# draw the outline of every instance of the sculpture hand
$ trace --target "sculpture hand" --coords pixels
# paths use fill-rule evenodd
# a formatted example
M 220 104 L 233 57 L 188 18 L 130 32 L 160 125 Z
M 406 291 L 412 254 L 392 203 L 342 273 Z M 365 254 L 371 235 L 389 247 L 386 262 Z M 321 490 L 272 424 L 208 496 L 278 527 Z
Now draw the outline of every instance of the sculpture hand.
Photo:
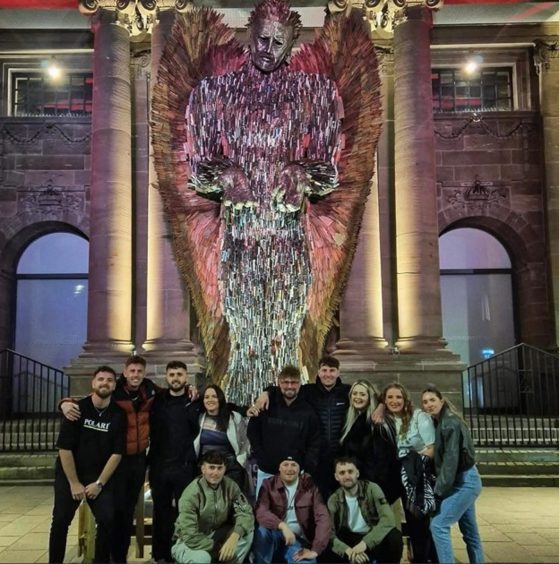
M 278 187 L 275 189 L 272 197 L 278 209 L 285 212 L 295 212 L 300 210 L 303 202 L 305 191 L 309 183 L 309 179 L 303 167 L 297 164 L 290 164 L 283 169 L 280 175 Z
M 253 195 L 249 185 L 248 179 L 244 172 L 238 167 L 234 166 L 230 166 L 220 173 L 219 178 L 219 182 L 223 188 L 223 205 L 227 207 L 232 206 L 238 209 L 245 207 L 257 207 L 257 202 Z

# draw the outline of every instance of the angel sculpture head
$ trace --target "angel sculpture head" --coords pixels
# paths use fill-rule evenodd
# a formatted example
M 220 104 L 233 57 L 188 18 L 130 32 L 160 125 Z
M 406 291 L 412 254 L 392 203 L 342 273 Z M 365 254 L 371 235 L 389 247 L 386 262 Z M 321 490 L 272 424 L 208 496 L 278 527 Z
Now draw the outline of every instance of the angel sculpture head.
M 250 43 L 251 59 L 254 65 L 261 71 L 265 73 L 271 73 L 280 67 L 290 54 L 295 40 L 298 36 L 302 25 L 299 14 L 290 10 L 288 0 L 263 0 L 255 8 L 250 16 L 248 25 L 250 32 Z

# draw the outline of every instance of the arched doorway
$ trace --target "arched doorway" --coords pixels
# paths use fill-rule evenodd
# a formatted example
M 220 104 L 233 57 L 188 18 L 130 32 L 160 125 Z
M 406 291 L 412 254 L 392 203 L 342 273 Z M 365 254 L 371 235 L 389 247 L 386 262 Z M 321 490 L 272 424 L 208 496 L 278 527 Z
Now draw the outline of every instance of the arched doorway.
M 64 232 L 56 232 L 39 237 L 30 243 L 22 254 L 17 264 L 16 289 L 17 296 L 15 318 L 14 345 L 16 352 L 58 369 L 62 369 L 73 358 L 79 354 L 86 338 L 87 318 L 88 260 L 89 245 L 86 239 L 75 234 Z
M 441 292 L 443 323 L 443 333 L 453 351 L 460 354 L 463 361 L 469 366 L 516 344 L 516 338 L 511 259 L 506 249 L 494 236 L 483 230 L 471 228 L 457 228 L 444 233 L 439 239 L 439 247 L 441 278 Z

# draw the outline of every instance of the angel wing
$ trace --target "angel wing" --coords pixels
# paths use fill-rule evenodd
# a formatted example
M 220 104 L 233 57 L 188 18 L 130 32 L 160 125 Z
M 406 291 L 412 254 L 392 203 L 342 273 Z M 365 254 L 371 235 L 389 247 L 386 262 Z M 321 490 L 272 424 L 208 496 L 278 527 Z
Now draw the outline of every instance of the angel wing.
M 338 163 L 339 185 L 337 189 L 314 203 L 309 202 L 305 222 L 312 274 L 312 284 L 309 292 L 307 313 L 303 325 L 300 344 L 303 365 L 307 366 L 311 374 L 316 368 L 325 338 L 341 299 L 343 289 L 348 277 L 371 181 L 374 171 L 376 146 L 380 135 L 382 114 L 380 92 L 381 87 L 375 50 L 361 13 L 354 9 L 348 16 L 341 14 L 329 18 L 313 43 L 302 47 L 290 63 L 290 69 L 324 75 L 336 83 L 344 108 L 342 131 L 345 143 Z
M 208 362 L 208 373 L 217 378 L 224 374 L 227 366 L 230 346 L 227 325 L 223 316 L 218 285 L 218 275 L 221 235 L 220 204 L 199 195 L 188 187 L 191 171 L 184 149 L 186 134 L 185 113 L 192 92 L 204 78 L 234 71 L 241 67 L 247 56 L 246 51 L 234 37 L 234 31 L 224 24 L 222 15 L 210 9 L 194 9 L 177 17 L 169 39 L 162 55 L 152 99 L 152 139 L 155 167 L 165 215 L 170 228 L 175 260 L 182 277 L 187 283 L 198 318 Z

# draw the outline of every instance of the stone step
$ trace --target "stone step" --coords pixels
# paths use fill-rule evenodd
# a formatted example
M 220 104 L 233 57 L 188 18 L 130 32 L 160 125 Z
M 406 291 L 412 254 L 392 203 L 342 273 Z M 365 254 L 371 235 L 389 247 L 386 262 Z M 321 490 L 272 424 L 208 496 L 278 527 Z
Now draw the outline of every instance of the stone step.
M 476 460 L 479 462 L 529 462 L 533 463 L 542 462 L 554 462 L 559 463 L 559 449 L 553 448 L 506 448 L 484 447 L 476 447 Z
M 40 480 L 51 482 L 54 480 L 54 465 L 47 466 L 24 466 L 0 467 L 0 484 L 4 485 L 11 484 L 22 484 L 27 483 L 31 480 L 35 481 Z
M 499 487 L 559 487 L 559 476 L 555 475 L 496 475 L 498 474 L 488 476 L 481 474 L 482 482 L 484 486 Z
M 480 472 L 483 476 L 498 475 L 559 475 L 559 463 L 551 462 L 537 462 L 533 463 L 529 462 L 478 462 L 477 465 Z
M 0 460 L 0 467 L 30 467 L 47 466 L 54 467 L 54 464 L 57 457 L 57 451 L 50 451 L 48 452 L 43 452 L 30 454 L 26 452 L 16 453 L 2 453 Z

